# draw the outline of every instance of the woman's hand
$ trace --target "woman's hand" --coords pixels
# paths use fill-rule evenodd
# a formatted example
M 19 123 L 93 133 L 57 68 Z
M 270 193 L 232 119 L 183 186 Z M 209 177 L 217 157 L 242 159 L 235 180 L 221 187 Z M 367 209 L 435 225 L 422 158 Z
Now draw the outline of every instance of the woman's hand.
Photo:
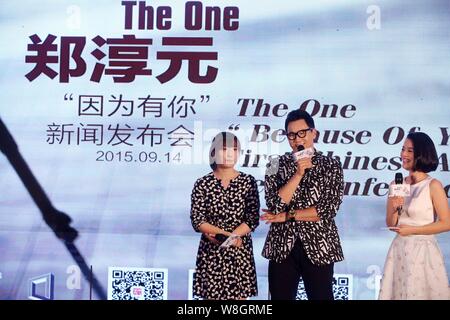
M 220 245 L 223 243 L 221 242 L 220 242 L 216 239 L 214 234 L 203 233 L 204 236 L 212 243 L 216 245 Z M 237 247 L 241 247 L 242 245 L 242 238 L 239 236 L 237 236 L 234 240 L 231 246 Z M 226 235 L 225 236 L 229 237 L 233 234 L 232 233 L 224 231 L 220 234 Z
M 403 206 L 404 204 L 404 199 L 405 198 L 396 196 L 391 198 L 392 209 L 391 212 L 397 212 L 397 209 Z
M 276 223 L 285 222 L 286 220 L 286 213 L 284 212 L 282 212 L 278 214 L 274 214 L 270 211 L 266 209 L 262 209 L 262 211 L 265 213 L 261 215 L 260 219 L 267 222 L 265 223 L 267 224 L 272 223 Z
M 234 240 L 234 241 L 232 245 L 232 246 L 240 248 L 241 246 L 242 248 L 242 238 L 239 236 L 237 236 Z
M 390 229 L 390 230 L 395 232 L 401 236 L 406 236 L 415 234 L 415 228 L 414 226 L 404 225 L 400 225 L 398 226 Z
M 204 236 L 212 243 L 218 245 L 220 245 L 220 242 L 216 240 L 213 234 L 203 233 Z

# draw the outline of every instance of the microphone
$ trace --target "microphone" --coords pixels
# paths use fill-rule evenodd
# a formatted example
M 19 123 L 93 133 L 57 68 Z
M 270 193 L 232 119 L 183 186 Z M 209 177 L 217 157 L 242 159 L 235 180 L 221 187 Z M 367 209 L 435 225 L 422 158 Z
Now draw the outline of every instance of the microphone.
M 303 152 L 302 151 L 306 148 L 302 145 L 298 145 L 300 146 L 297 146 L 297 151 L 292 154 L 294 158 L 295 161 L 297 161 L 301 159 L 303 155 Z
M 314 150 L 311 148 L 310 148 L 304 149 L 306 148 L 302 145 L 298 145 L 297 148 L 297 152 L 293 152 L 293 154 L 292 154 L 295 161 L 296 162 L 303 158 L 309 158 L 313 156 Z M 308 168 L 304 170 L 305 174 L 309 172 L 310 168 Z
M 395 174 L 395 184 L 403 184 L 403 177 L 402 173 L 399 172 Z M 402 207 L 403 206 L 399 206 L 397 209 L 398 216 L 399 215 L 401 215 Z
M 228 237 L 226 235 L 222 234 L 217 234 L 216 233 L 215 238 L 221 245 Z

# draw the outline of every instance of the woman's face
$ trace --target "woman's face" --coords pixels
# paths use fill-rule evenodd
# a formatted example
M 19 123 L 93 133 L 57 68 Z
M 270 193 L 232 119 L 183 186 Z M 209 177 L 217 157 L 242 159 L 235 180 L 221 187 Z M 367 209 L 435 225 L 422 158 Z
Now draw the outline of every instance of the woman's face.
M 410 139 L 406 139 L 403 145 L 400 156 L 402 161 L 402 167 L 406 170 L 413 170 L 414 164 L 414 152 L 413 143 Z
M 239 155 L 239 151 L 237 147 L 238 146 L 230 147 L 224 146 L 223 148 L 218 150 L 216 158 L 216 163 L 218 167 L 225 168 L 233 168 L 237 162 Z

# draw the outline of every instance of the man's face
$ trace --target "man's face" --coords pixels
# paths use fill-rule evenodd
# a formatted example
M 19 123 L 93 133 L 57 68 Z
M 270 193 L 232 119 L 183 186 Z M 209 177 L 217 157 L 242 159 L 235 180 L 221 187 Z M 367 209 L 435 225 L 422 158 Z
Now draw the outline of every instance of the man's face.
M 309 128 L 305 120 L 301 119 L 299 120 L 293 121 L 288 124 L 288 129 L 287 134 L 289 143 L 293 151 L 297 151 L 297 147 L 300 145 L 303 145 L 305 149 L 310 147 L 314 147 L 314 140 L 316 136 L 317 132 L 314 128 Z

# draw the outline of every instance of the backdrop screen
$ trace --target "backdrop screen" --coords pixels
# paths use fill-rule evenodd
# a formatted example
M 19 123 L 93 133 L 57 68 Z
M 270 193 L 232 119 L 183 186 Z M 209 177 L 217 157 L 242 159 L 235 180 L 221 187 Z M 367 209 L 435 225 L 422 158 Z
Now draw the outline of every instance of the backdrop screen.
M 397 172 L 408 173 L 401 168 L 400 150 L 409 131 L 427 132 L 436 144 L 440 165 L 432 175 L 443 183 L 448 198 L 449 189 L 450 7 L 447 0 L 413 1 L 331 1 L 243 1 L 233 0 L 211 1 L 25 1 L 0 1 L 1 44 L 0 49 L 0 117 L 3 123 L 0 160 L 0 299 L 100 299 L 102 290 L 109 299 L 193 299 L 191 285 L 200 235 L 193 230 L 190 220 L 190 197 L 195 180 L 209 172 L 208 153 L 212 137 L 220 131 L 234 132 L 243 144 L 237 169 L 253 175 L 258 181 L 262 208 L 266 208 L 263 183 L 268 157 L 291 151 L 283 132 L 286 113 L 300 108 L 313 114 L 319 134 L 315 147 L 327 155 L 339 158 L 344 168 L 345 196 L 336 218 L 346 260 L 335 264 L 336 289 L 342 299 L 376 299 L 386 253 L 395 234 L 384 228 L 387 187 Z M 12 138 L 26 164 L 55 208 L 71 217 L 71 226 L 79 232 L 71 252 L 49 227 L 23 181 L 23 167 L 14 166 Z M 268 299 L 267 271 L 268 261 L 260 255 L 269 227 L 262 222 L 253 235 L 260 299 Z M 450 272 L 450 235 L 446 233 L 436 236 Z M 91 271 L 99 286 L 92 288 L 85 276 Z M 88 273 L 73 257 L 84 262 Z

